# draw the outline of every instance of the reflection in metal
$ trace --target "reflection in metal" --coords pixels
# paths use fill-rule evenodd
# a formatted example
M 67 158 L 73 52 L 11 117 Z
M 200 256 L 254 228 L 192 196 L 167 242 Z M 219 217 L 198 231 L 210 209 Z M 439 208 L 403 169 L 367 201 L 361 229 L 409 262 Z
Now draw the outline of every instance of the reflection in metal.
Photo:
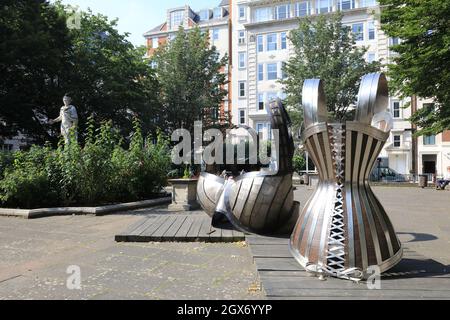
M 387 109 L 387 101 L 383 95 L 387 90 L 384 74 L 370 74 L 363 79 L 358 102 L 357 121 L 335 124 L 323 122 L 306 126 L 303 137 L 306 148 L 318 168 L 320 179 L 318 187 L 301 214 L 291 238 L 290 247 L 292 254 L 306 270 L 321 276 L 330 276 L 358 281 L 366 277 L 369 266 L 379 266 L 382 272 L 394 267 L 402 258 L 402 246 L 383 207 L 368 184 L 369 175 L 390 133 L 370 126 L 373 116 Z
M 225 180 L 209 174 L 203 173 L 200 178 L 198 186 L 198 200 L 204 210 L 210 215 L 224 215 L 237 228 L 244 231 L 261 234 L 275 233 L 285 228 L 291 232 L 298 217 L 299 203 L 294 202 L 292 179 L 293 172 L 292 161 L 294 150 L 294 142 L 289 128 L 290 124 L 290 119 L 280 100 L 270 102 L 269 114 L 271 118 L 272 129 L 279 131 L 279 140 L 275 139 L 275 150 L 278 150 L 276 165 L 271 165 L 270 168 L 276 168 L 276 172 L 270 169 L 264 168 L 257 172 L 246 173 L 237 177 Z
M 304 120 L 305 128 L 315 124 L 325 122 L 327 121 L 327 112 L 326 101 L 322 81 L 318 79 L 305 80 L 303 87 L 302 102 L 304 110 Z

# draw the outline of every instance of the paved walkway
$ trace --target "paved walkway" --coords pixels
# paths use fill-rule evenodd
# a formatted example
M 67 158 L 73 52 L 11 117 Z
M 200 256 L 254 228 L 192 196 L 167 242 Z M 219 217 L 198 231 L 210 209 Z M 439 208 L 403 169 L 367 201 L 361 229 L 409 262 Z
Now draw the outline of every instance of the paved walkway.
M 264 299 L 264 293 L 258 290 L 257 274 L 248 249 L 244 243 L 232 244 L 172 243 L 126 244 L 115 242 L 113 237 L 141 219 L 145 211 L 101 217 L 85 216 L 58 217 L 35 220 L 25 220 L 13 218 L 0 218 L 0 299 Z M 450 192 L 409 188 L 377 187 L 375 191 L 385 206 L 395 226 L 400 238 L 411 250 L 445 265 L 450 265 Z M 68 266 L 80 266 L 82 290 L 68 290 L 66 284 Z M 303 205 L 313 190 L 302 187 L 296 192 L 296 197 Z
M 222 244 L 182 243 L 123 244 L 114 242 L 114 235 L 124 230 L 130 225 L 142 219 L 142 215 L 115 215 L 102 217 L 82 216 L 48 218 L 37 220 L 25 220 L 14 218 L 0 218 L 0 299 L 264 299 L 264 295 L 258 288 L 256 270 L 252 262 L 248 249 L 244 243 Z M 66 284 L 68 277 L 67 268 L 73 265 L 79 266 L 81 270 L 82 290 L 68 290 Z

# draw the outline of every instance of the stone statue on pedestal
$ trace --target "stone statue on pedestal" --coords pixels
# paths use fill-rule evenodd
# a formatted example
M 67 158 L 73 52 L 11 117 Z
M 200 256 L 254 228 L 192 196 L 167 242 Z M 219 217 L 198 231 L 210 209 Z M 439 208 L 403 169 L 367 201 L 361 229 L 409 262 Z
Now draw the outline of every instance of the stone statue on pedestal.
M 75 106 L 71 105 L 72 100 L 71 97 L 66 94 L 63 98 L 64 106 L 61 108 L 59 117 L 53 120 L 49 120 L 49 124 L 51 125 L 55 123 L 61 122 L 61 133 L 65 140 L 66 145 L 70 142 L 70 132 L 72 128 L 76 131 L 74 133 L 76 139 L 77 137 L 76 127 L 78 126 L 78 115 Z

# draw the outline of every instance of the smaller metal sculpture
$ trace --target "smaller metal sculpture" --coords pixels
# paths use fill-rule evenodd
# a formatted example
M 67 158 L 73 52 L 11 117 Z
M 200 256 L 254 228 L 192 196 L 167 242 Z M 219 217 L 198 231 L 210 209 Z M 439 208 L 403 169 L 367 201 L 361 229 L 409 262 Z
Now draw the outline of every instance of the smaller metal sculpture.
M 395 266 L 402 259 L 402 246 L 383 207 L 369 186 L 368 179 L 377 158 L 389 136 L 391 128 L 390 114 L 385 112 L 388 104 L 388 91 L 386 78 L 383 74 L 375 73 L 364 77 L 361 84 L 355 122 L 327 123 L 325 98 L 320 80 L 307 80 L 304 85 L 303 96 L 305 130 L 303 134 L 305 145 L 319 172 L 320 180 L 318 188 L 305 207 L 290 240 L 291 253 L 307 271 L 323 276 L 330 276 L 347 279 L 360 280 L 366 277 L 369 267 L 376 266 L 383 272 Z
M 299 204 L 294 201 L 292 177 L 293 173 L 292 160 L 294 149 L 293 139 L 289 129 L 290 119 L 280 100 L 270 102 L 270 113 L 272 129 L 279 130 L 279 136 L 277 160 L 272 166 L 275 172 L 266 169 L 256 172 L 245 173 L 235 178 L 223 178 L 206 173 L 202 173 L 199 180 L 197 194 L 198 201 L 207 214 L 214 218 L 223 215 L 237 228 L 244 231 L 261 234 L 275 233 L 285 228 L 291 231 L 298 216 Z

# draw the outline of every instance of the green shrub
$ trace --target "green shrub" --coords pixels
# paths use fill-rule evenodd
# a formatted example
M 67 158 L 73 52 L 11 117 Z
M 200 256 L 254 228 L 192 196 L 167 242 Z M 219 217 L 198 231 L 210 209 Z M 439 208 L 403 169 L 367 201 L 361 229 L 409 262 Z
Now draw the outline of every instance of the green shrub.
M 306 160 L 303 154 L 298 154 L 300 153 L 296 152 L 293 158 L 293 163 L 294 171 L 300 174 L 301 172 L 306 170 Z
M 85 145 L 83 148 L 78 144 L 73 133 L 68 146 L 61 145 L 54 151 L 48 146 L 41 147 L 35 146 L 26 152 L 21 151 L 13 154 L 9 166 L 6 160 L 3 178 L 0 182 L 0 200 L 3 206 L 11 207 L 32 208 L 47 206 L 96 205 L 126 201 L 134 201 L 152 197 L 161 191 L 167 182 L 167 175 L 170 169 L 170 154 L 168 145 L 162 136 L 158 136 L 157 144 L 145 144 L 141 131 L 139 123 L 135 122 L 135 132 L 127 149 L 123 148 L 123 141 L 113 126 L 111 122 L 105 122 L 96 130 L 93 119 L 89 119 Z M 0 157 L 0 165 L 4 165 Z

